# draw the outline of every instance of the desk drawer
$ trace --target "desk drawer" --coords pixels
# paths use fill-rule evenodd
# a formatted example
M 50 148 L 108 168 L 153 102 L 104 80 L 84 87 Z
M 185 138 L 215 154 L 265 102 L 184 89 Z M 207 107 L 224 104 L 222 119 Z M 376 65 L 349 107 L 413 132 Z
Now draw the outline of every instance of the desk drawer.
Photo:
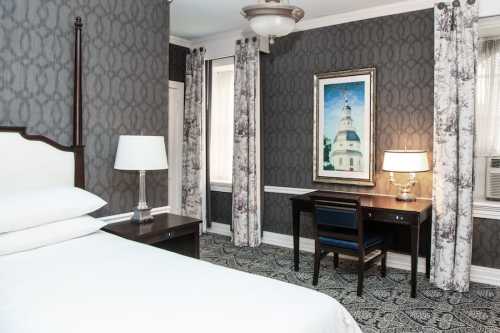
M 364 220 L 368 220 L 391 223 L 406 225 L 408 225 L 416 223 L 418 218 L 416 215 L 412 214 L 396 212 L 392 212 L 376 210 L 364 211 Z

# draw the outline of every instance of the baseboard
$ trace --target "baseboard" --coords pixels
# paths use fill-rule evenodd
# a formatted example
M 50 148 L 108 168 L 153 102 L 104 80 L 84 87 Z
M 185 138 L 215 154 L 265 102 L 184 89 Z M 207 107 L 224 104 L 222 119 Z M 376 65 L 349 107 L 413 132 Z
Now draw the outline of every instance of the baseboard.
M 471 268 L 471 272 L 470 277 L 471 281 L 479 283 L 487 284 L 489 285 L 500 286 L 500 269 L 491 268 L 487 267 L 479 266 L 474 266 L 474 264 Z
M 289 248 L 293 248 L 293 236 L 283 234 L 268 232 L 264 232 L 262 243 Z M 406 270 L 410 270 L 411 266 L 410 256 L 398 253 L 388 252 L 387 263 L 388 267 Z M 314 252 L 314 240 L 300 237 L 300 250 L 312 253 Z M 425 271 L 425 259 L 419 257 L 418 266 L 418 271 L 424 273 Z
M 471 268 L 471 273 L 470 277 L 473 282 L 488 284 L 489 285 L 500 286 L 500 269 L 491 268 L 473 265 Z M 264 231 L 262 242 L 266 244 L 289 248 L 293 248 L 293 237 L 288 235 Z M 411 267 L 411 257 L 408 255 L 398 253 L 390 252 L 389 251 L 387 259 L 387 266 L 393 268 L 405 270 L 409 271 Z M 231 234 L 229 225 L 213 222 L 212 223 L 212 227 L 206 231 L 227 236 Z M 312 239 L 300 237 L 300 250 L 303 251 L 313 253 L 314 251 L 314 242 Z M 418 263 L 418 272 L 425 273 L 425 258 L 419 258 Z
M 221 223 L 213 222 L 211 222 L 211 227 L 209 228 L 207 228 L 207 232 L 212 233 L 218 234 L 226 236 L 231 236 L 230 225 Z
M 124 213 L 108 216 L 98 218 L 104 222 L 113 223 L 121 222 L 129 220 L 132 216 L 134 212 L 126 212 L 128 213 Z M 159 207 L 153 208 L 151 210 L 153 215 L 156 215 L 164 213 L 169 213 L 170 211 L 170 207 L 168 206 L 161 206 L 163 207 Z

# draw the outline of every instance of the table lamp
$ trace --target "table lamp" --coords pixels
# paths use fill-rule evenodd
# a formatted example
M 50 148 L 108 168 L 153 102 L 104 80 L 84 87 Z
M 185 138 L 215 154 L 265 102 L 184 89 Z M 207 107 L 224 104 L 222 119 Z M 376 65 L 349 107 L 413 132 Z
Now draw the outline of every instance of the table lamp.
M 115 161 L 114 168 L 118 170 L 139 171 L 139 197 L 138 204 L 133 213 L 132 222 L 138 223 L 153 222 L 153 217 L 146 201 L 146 183 L 145 178 L 147 170 L 160 170 L 168 168 L 166 150 L 163 136 L 142 136 L 120 135 Z
M 398 188 L 398 194 L 396 199 L 402 201 L 415 201 L 416 199 L 415 195 L 410 192 L 416 183 L 416 172 L 422 172 L 429 171 L 429 165 L 427 157 L 427 152 L 424 150 L 388 150 L 384 152 L 383 170 L 390 172 L 389 182 Z M 401 173 L 409 173 L 409 178 L 407 183 L 405 184 L 396 183 L 394 172 Z

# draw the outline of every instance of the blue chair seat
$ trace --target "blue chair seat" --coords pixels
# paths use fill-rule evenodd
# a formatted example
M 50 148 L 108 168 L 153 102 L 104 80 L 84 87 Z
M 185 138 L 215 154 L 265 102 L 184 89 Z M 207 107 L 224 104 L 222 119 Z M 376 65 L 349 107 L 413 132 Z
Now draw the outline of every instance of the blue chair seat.
M 327 237 L 319 237 L 320 243 L 334 247 L 356 251 L 360 250 L 358 244 L 356 241 L 350 241 Z M 367 248 L 377 245 L 382 244 L 384 240 L 382 236 L 374 233 L 365 233 L 364 238 L 364 247 Z

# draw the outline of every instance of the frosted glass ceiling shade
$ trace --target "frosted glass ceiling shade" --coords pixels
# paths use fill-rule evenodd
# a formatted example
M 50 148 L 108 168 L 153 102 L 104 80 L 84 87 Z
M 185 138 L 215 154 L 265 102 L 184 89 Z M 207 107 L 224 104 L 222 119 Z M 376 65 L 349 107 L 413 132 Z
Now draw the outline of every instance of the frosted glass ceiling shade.
M 429 165 L 427 156 L 427 152 L 423 150 L 388 150 L 384 152 L 383 170 L 391 172 L 412 173 L 429 171 Z
M 249 20 L 252 30 L 256 33 L 261 36 L 273 38 L 287 35 L 293 31 L 296 23 L 300 21 L 304 16 L 304 11 L 298 7 L 289 5 L 287 0 L 260 0 L 257 5 L 253 5 L 247 6 L 242 9 L 242 15 Z
M 158 170 L 167 169 L 168 167 L 166 150 L 163 136 L 139 136 L 124 135 L 120 136 L 116 155 L 114 168 L 120 170 L 133 170 L 137 171 Z
M 295 20 L 292 18 L 283 16 L 275 15 L 264 15 L 262 16 L 257 16 L 250 19 L 250 26 L 255 33 L 262 36 L 268 36 L 279 37 L 287 35 L 293 31 L 295 27 Z

